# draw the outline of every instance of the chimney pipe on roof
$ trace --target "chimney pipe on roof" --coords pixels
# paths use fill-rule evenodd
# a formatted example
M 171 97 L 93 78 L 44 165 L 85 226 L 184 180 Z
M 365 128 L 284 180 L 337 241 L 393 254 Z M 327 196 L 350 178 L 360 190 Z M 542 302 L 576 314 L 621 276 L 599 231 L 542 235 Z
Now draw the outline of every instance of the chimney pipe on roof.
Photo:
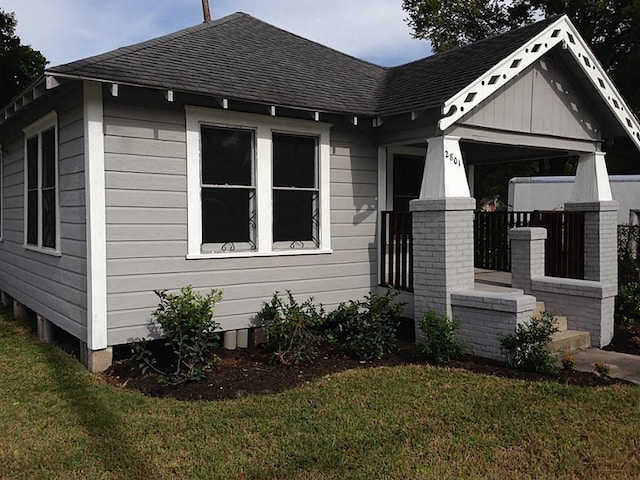
M 202 0 L 202 4 L 204 19 L 205 22 L 210 22 L 211 20 L 211 15 L 210 11 L 209 2 L 208 0 Z

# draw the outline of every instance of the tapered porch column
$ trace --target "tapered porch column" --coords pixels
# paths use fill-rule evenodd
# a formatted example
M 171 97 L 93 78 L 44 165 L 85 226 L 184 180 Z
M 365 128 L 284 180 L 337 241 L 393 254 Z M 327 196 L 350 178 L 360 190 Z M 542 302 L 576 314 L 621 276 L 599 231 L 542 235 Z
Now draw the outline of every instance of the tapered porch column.
M 573 195 L 574 201 L 565 204 L 565 210 L 572 211 L 581 211 L 585 213 L 585 250 L 584 279 L 617 285 L 617 220 L 618 202 L 613 201 L 605 160 L 605 154 L 601 152 L 580 155 L 576 176 Z
M 445 137 L 429 138 L 420 199 L 410 202 L 413 221 L 414 293 L 414 316 L 417 322 L 429 310 L 433 310 L 437 313 L 451 316 L 451 292 L 467 290 L 474 288 L 473 235 L 473 212 L 475 208 L 475 200 L 471 198 L 457 137 Z M 419 342 L 423 333 L 416 328 L 416 337 Z

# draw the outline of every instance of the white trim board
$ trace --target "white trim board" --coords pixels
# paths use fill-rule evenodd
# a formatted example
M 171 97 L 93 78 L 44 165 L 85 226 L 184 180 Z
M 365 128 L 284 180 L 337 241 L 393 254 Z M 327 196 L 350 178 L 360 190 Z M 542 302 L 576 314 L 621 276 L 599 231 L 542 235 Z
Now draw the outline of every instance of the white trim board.
M 87 217 L 86 224 L 87 252 L 87 345 L 90 350 L 98 350 L 107 348 L 107 287 L 106 264 L 106 212 L 105 189 L 105 168 L 102 85 L 96 82 L 84 81 L 84 111 L 85 193 Z
M 445 131 L 533 63 L 559 44 L 569 51 L 580 67 L 638 149 L 640 149 L 640 124 L 595 56 L 568 17 L 564 15 L 481 76 L 444 102 L 442 110 L 443 115 L 438 124 L 441 131 Z
M 188 247 L 187 259 L 267 256 L 324 253 L 331 252 L 330 191 L 330 132 L 331 124 L 309 120 L 301 120 L 185 105 L 186 121 Z M 234 128 L 249 129 L 255 131 L 256 152 L 255 167 L 256 171 L 257 227 L 257 250 L 229 253 L 211 253 L 203 252 L 201 246 L 202 234 L 200 133 L 201 125 L 208 125 Z M 272 239 L 272 136 L 273 132 L 307 135 L 318 137 L 318 184 L 320 199 L 319 247 L 290 250 L 278 250 Z

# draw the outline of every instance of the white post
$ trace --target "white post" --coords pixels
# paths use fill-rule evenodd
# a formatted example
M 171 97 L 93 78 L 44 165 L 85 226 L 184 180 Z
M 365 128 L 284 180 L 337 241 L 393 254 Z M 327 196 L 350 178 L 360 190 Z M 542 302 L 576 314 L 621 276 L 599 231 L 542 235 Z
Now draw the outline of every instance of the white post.
M 447 136 L 428 138 L 428 147 L 420 195 L 420 199 L 465 198 L 471 197 L 463 162 L 462 155 L 459 145 L 459 137 Z

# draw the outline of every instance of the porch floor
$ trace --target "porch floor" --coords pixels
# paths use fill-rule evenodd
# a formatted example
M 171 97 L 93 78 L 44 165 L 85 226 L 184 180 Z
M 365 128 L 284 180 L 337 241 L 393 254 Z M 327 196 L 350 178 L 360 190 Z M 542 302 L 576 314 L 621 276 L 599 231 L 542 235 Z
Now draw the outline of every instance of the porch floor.
M 506 272 L 475 268 L 475 287 L 477 290 L 492 291 L 515 291 L 516 289 L 511 288 L 511 272 Z

